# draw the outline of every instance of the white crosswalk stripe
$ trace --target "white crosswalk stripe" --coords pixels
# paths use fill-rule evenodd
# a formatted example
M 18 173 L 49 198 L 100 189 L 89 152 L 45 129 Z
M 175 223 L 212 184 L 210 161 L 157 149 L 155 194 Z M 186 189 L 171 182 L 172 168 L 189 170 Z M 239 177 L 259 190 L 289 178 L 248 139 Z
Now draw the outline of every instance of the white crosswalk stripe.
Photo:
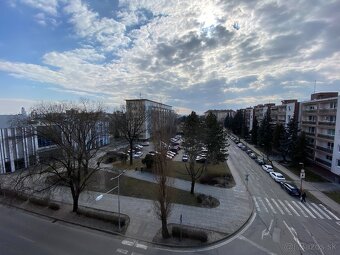
M 297 208 L 298 208 L 298 209 L 303 216 L 308 218 L 308 216 L 299 206 L 295 201 L 292 201 L 293 205 Z
M 321 218 L 319 219 L 324 219 L 324 217 L 318 212 L 309 204 L 306 205 L 313 211 L 313 213 L 317 215 L 317 217 Z
M 304 210 L 305 208 L 305 210 L 312 218 L 316 218 L 305 205 L 301 202 L 300 201 L 300 205 Z
M 273 199 L 271 199 L 276 206 L 278 208 L 282 215 L 284 215 L 284 211 L 280 208 L 277 202 L 272 198 Z
M 280 199 L 255 196 L 253 196 L 253 200 L 257 211 L 259 212 L 263 211 L 269 213 L 270 211 L 275 214 L 279 214 L 279 211 L 283 215 L 295 216 L 302 217 L 326 220 L 324 219 L 334 220 L 340 221 L 339 217 L 338 217 L 332 212 L 328 209 L 322 204 L 318 205 L 314 203 L 303 203 L 299 201 L 289 201 L 285 200 L 281 201 Z
M 258 203 L 255 196 L 253 196 L 253 198 L 257 211 L 261 212 L 259 211 L 261 211 Z
M 269 206 L 274 214 L 278 213 L 276 211 L 269 201 L 268 198 L 265 198 L 266 201 Z
M 278 201 L 284 209 L 289 215 L 293 215 L 292 214 L 288 209 L 284 203 L 282 201 L 278 199 Z
M 285 201 L 286 203 L 294 213 L 298 216 L 300 216 L 300 215 L 294 208 L 290 203 L 289 205 L 289 203 L 286 199 Z
M 334 214 L 326 208 L 323 204 L 319 204 L 320 207 L 324 209 L 322 210 L 324 210 L 329 214 L 335 219 L 338 221 L 340 221 L 340 219 Z
M 258 198 L 259 200 L 265 209 L 268 214 L 269 211 L 266 206 L 262 199 L 259 197 Z
M 327 219 L 331 220 L 331 218 L 321 209 L 314 203 L 311 203 L 313 207 L 314 206 L 322 215 L 323 213 L 323 217 L 324 215 Z

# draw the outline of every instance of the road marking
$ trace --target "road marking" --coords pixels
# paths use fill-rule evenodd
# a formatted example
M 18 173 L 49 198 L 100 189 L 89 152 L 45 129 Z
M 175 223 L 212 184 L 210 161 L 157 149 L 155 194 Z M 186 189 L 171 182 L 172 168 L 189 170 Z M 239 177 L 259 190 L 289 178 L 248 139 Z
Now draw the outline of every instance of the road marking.
M 284 203 L 280 200 L 278 198 L 278 201 L 285 210 L 289 215 L 293 215 L 292 214 L 288 209 Z
M 144 254 L 133 252 L 132 251 L 131 255 L 142 255 Z
M 254 242 L 247 238 L 241 235 L 241 236 L 238 237 L 238 239 L 245 241 L 251 244 L 257 248 L 268 254 L 273 255 L 274 255 L 276 254 L 263 247 Z
M 136 242 L 136 243 L 135 247 L 138 248 L 146 250 L 147 248 L 147 246 L 143 244 Z
M 277 202 L 272 198 L 273 199 L 271 199 L 276 206 L 278 208 L 282 215 L 284 215 L 284 211 L 280 208 Z
M 28 241 L 32 243 L 35 243 L 35 241 L 24 236 L 20 235 L 18 235 L 18 237 L 24 240 Z
M 261 212 L 259 211 L 261 211 L 255 196 L 253 196 L 253 198 L 257 211 Z
M 258 198 L 260 202 L 261 202 L 267 213 L 269 213 L 269 211 L 266 206 L 262 199 L 259 197 Z
M 286 199 L 285 202 L 290 208 L 297 216 L 300 216 L 300 214 L 296 211 L 292 205 L 290 205 L 290 204 Z
M 265 199 L 267 203 L 270 207 L 274 214 L 278 213 L 276 211 L 267 198 L 265 198 Z
M 310 211 L 309 209 L 308 211 L 308 209 L 301 201 L 300 204 L 302 207 L 303 208 L 304 208 L 311 217 L 315 219 L 316 218 Z
M 335 220 L 340 221 L 340 219 L 334 214 L 329 210 L 322 204 L 320 204 L 318 205 L 324 209 L 322 210 L 324 210 L 334 218 Z
M 116 251 L 116 252 L 124 254 L 128 254 L 129 251 L 127 250 L 122 249 L 118 248 Z
M 320 218 L 323 219 L 325 218 L 318 212 L 309 204 L 306 205 Z
M 261 239 L 263 240 L 264 236 L 270 235 L 269 234 L 272 227 L 273 222 L 273 218 L 271 221 L 268 230 L 267 228 L 262 231 L 262 235 Z
M 328 219 L 331 220 L 331 218 L 321 209 L 314 203 L 311 203 L 314 207 Z
M 132 246 L 134 246 L 135 242 L 136 241 L 124 240 L 122 242 L 123 245 Z
M 299 206 L 295 201 L 292 201 L 292 202 L 295 206 L 295 207 L 299 209 L 299 210 L 303 216 L 308 218 L 308 216 Z
M 293 238 L 297 243 L 300 247 L 303 252 L 304 250 L 304 249 L 299 240 L 297 237 L 297 233 L 295 229 L 293 227 L 289 227 L 285 221 L 283 219 L 283 222 L 291 234 L 292 234 Z

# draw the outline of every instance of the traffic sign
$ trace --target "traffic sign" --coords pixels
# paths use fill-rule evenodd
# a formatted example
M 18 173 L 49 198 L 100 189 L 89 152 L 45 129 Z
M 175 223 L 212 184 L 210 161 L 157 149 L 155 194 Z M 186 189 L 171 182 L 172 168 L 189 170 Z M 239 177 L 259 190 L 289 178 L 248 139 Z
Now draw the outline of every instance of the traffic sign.
M 305 171 L 302 169 L 300 173 L 300 179 L 304 179 L 305 177 Z

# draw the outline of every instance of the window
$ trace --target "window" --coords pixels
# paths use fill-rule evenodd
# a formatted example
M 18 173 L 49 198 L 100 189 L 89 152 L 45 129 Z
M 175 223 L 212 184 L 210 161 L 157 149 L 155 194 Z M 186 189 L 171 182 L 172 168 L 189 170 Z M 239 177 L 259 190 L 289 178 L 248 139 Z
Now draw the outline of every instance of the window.
M 308 130 L 308 132 L 314 134 L 315 132 L 315 127 L 309 127 Z
M 326 159 L 332 161 L 332 156 L 328 155 L 326 155 Z
M 332 142 L 328 142 L 327 145 L 328 149 L 333 149 L 334 147 L 334 143 Z
M 337 107 L 337 103 L 335 102 L 331 102 L 330 104 L 330 108 L 333 109 L 335 109 Z
M 335 134 L 335 130 L 333 129 L 328 129 L 327 132 L 328 135 L 334 136 Z
M 291 106 L 288 106 L 288 111 L 291 111 Z
M 308 115 L 308 120 L 311 121 L 315 121 L 316 120 L 316 116 L 310 115 L 309 117 Z
M 338 159 L 337 162 L 337 166 L 340 167 L 340 159 Z

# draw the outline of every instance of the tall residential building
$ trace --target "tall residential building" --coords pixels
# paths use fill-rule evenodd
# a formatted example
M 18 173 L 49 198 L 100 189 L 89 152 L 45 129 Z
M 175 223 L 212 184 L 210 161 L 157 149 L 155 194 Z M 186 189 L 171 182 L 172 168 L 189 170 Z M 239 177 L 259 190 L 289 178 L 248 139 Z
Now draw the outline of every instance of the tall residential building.
M 296 99 L 292 99 L 290 100 L 285 100 L 281 101 L 282 105 L 275 105 L 271 107 L 271 115 L 272 123 L 275 124 L 279 124 L 279 123 L 285 126 L 287 126 L 289 122 L 293 117 L 294 115 L 298 117 L 298 109 L 299 111 L 298 103 Z
M 244 109 L 244 112 L 245 124 L 249 132 L 250 131 L 251 131 L 253 127 L 253 121 L 254 113 L 254 109 L 251 107 L 247 107 L 249 108 Z
M 224 121 L 227 116 L 232 117 L 234 117 L 236 112 L 233 110 L 227 109 L 229 110 L 209 110 L 205 112 L 204 113 L 205 117 L 210 113 L 214 114 L 216 117 L 218 122 L 223 123 L 224 123 Z
M 335 175 L 340 176 L 340 109 L 339 105 L 340 97 L 337 92 L 331 92 L 327 93 L 315 93 L 311 95 L 311 100 L 302 102 L 300 104 L 300 118 L 301 130 L 306 133 L 307 145 L 308 151 L 307 158 L 326 169 L 331 171 Z
M 273 103 L 269 103 L 267 104 L 261 104 L 254 106 L 254 118 L 255 116 L 259 124 L 260 123 L 261 123 L 267 113 L 268 109 L 270 109 L 276 105 Z
M 144 121 L 144 129 L 143 127 L 144 132 L 140 135 L 139 139 L 144 140 L 150 139 L 152 135 L 152 130 L 153 112 L 161 112 L 167 114 L 174 114 L 174 113 L 171 106 L 157 102 L 146 99 L 129 99 L 131 100 L 126 100 L 126 111 L 138 116 L 145 116 Z

